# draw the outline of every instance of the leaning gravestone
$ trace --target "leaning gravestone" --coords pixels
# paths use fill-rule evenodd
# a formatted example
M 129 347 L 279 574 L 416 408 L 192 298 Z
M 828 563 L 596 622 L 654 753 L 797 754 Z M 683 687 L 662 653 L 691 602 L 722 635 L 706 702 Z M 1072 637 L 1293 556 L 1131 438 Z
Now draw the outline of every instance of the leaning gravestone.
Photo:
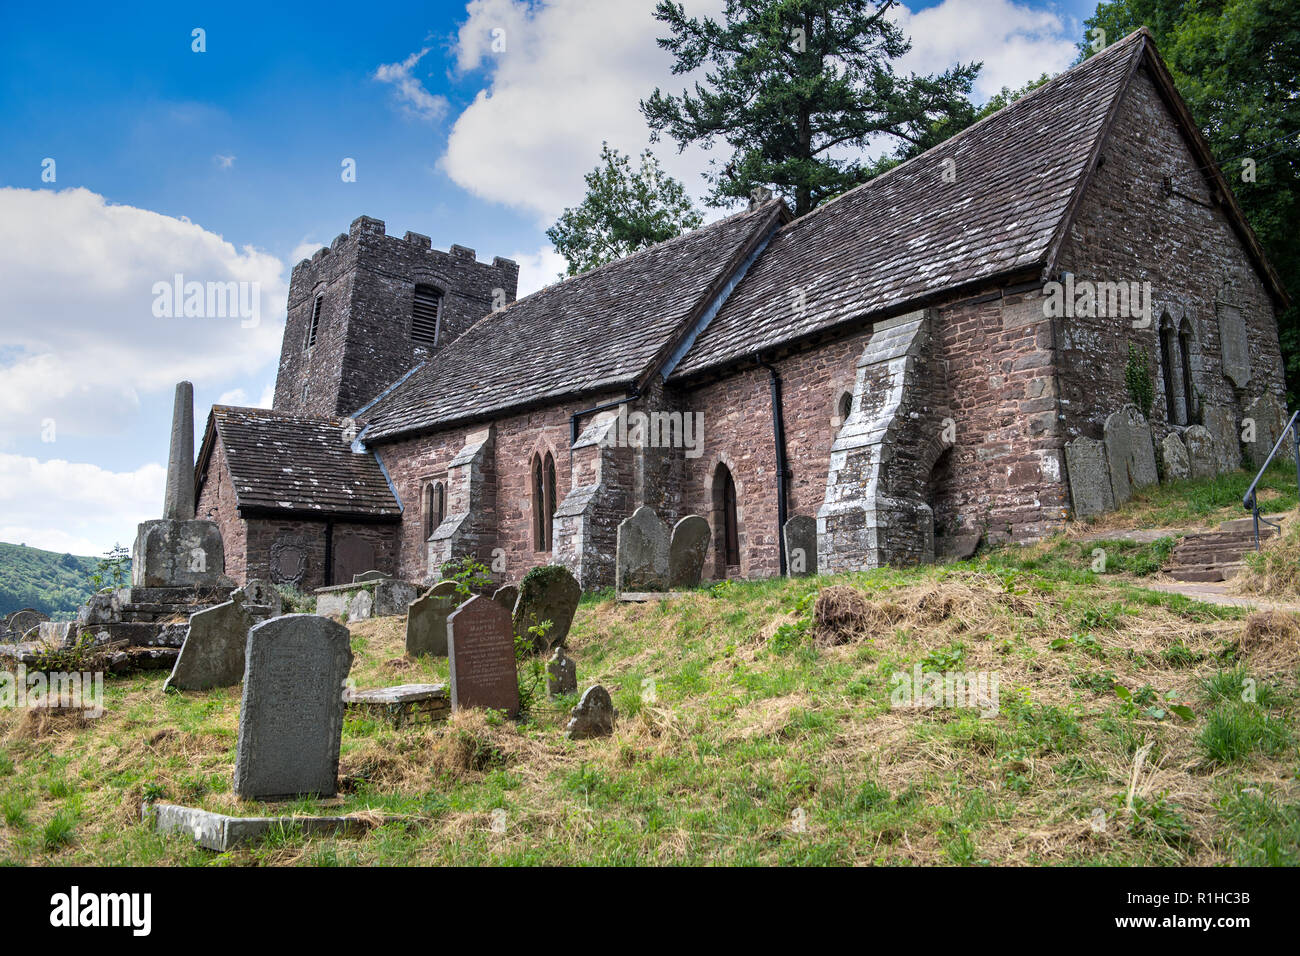
M 488 708 L 502 710 L 512 717 L 519 713 L 519 698 L 513 633 L 510 615 L 495 601 L 476 594 L 458 608 L 448 618 L 448 649 L 452 713 L 467 708 Z
M 1285 409 L 1273 393 L 1268 393 L 1252 401 L 1246 408 L 1242 424 L 1253 423 L 1254 429 L 1253 440 L 1244 441 L 1247 456 L 1255 470 L 1263 467 L 1265 461 L 1282 434 L 1288 419 Z M 1278 457 L 1285 461 L 1293 457 L 1293 452 L 1284 445 L 1280 448 Z M 1243 432 L 1249 434 L 1243 426 Z
M 269 620 L 250 629 L 247 640 L 246 659 L 234 781 L 236 794 L 243 799 L 264 799 L 304 795 L 329 796 L 335 795 L 344 711 L 344 686 L 352 661 L 348 628 L 334 621 L 310 614 L 292 614 Z
M 1158 479 L 1151 428 L 1134 405 L 1126 405 L 1106 419 L 1104 427 L 1104 441 L 1115 503 L 1119 505 L 1127 501 L 1135 490 L 1154 484 Z
M 513 613 L 517 603 L 519 592 L 519 587 L 509 584 L 499 588 L 493 593 L 492 598 L 504 607 L 508 612 Z
M 1199 425 L 1195 425 L 1186 429 L 1183 436 L 1188 456 L 1190 476 L 1195 479 L 1215 477 L 1217 470 L 1213 438 L 1207 429 Z
M 448 617 L 463 601 L 463 596 L 456 591 L 454 582 L 447 581 L 435 586 L 423 597 L 411 603 L 407 611 L 406 636 L 406 653 L 413 657 L 428 655 L 443 657 L 448 656 L 447 625 Z
M 348 608 L 348 621 L 360 621 L 368 619 L 372 616 L 374 604 L 374 598 L 369 590 L 361 590 L 353 597 Z
M 547 692 L 549 696 L 557 696 L 575 692 L 577 688 L 576 673 L 576 666 L 573 660 L 565 654 L 563 647 L 557 647 L 547 664 L 547 676 L 546 680 Z
M 809 516 L 793 516 L 784 525 L 784 545 L 786 553 L 787 573 L 792 576 L 804 576 L 815 574 L 817 569 L 817 518 Z
M 1190 464 L 1187 447 L 1176 432 L 1170 432 L 1161 442 L 1161 456 L 1164 478 L 1168 481 L 1184 479 L 1190 476 Z
M 611 735 L 617 714 L 608 691 L 600 685 L 592 685 L 582 696 L 579 703 L 571 712 L 571 719 L 566 730 L 566 736 L 570 739 L 584 739 Z
M 1241 457 L 1240 435 L 1234 410 L 1231 406 L 1207 405 L 1201 410 L 1204 424 L 1212 439 L 1215 459 L 1216 475 L 1233 471 L 1241 467 Z
M 669 553 L 669 589 L 697 588 L 701 580 L 704 563 L 711 537 L 711 530 L 707 520 L 698 515 L 688 515 L 677 522 L 672 529 Z
M 1107 460 L 1105 443 L 1096 439 L 1081 437 L 1065 444 L 1066 464 L 1075 517 L 1080 518 L 1102 514 L 1115 508 L 1115 500 Z
M 531 635 L 538 653 L 560 645 L 566 641 L 582 592 L 581 585 L 568 569 L 558 565 L 548 565 L 530 570 L 521 582 L 513 616 L 515 633 L 521 637 L 529 634 L 529 628 L 550 620 L 551 626 L 544 639 L 536 635 Z
M 278 616 L 283 613 L 283 597 L 273 583 L 267 580 L 251 579 L 236 593 L 242 593 L 247 604 L 270 608 L 270 617 Z
M 245 653 L 251 622 L 240 592 L 236 591 L 233 600 L 190 615 L 188 632 L 171 674 L 164 685 L 164 690 L 172 688 L 195 691 L 234 686 L 243 679 L 245 668 Z
M 616 589 L 618 593 L 661 592 L 668 589 L 670 539 L 668 527 L 649 506 L 641 506 L 631 516 L 620 523 L 617 530 L 616 559 Z

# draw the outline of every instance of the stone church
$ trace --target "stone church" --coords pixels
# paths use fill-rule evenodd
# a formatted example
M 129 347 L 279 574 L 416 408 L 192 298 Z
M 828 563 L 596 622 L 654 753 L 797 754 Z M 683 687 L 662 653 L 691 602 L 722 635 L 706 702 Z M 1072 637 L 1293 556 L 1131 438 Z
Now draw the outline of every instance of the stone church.
M 780 530 L 796 515 L 817 521 L 816 571 L 833 572 L 968 553 L 981 542 L 1029 541 L 1061 530 L 1070 517 L 1109 509 L 1157 474 L 1217 473 L 1260 459 L 1254 424 L 1272 445 L 1285 395 L 1275 314 L 1288 300 L 1224 178 L 1196 127 L 1146 31 L 1142 29 L 947 141 L 795 220 L 781 199 L 756 199 L 747 210 L 516 300 L 517 265 L 500 257 L 485 265 L 469 249 L 433 250 L 423 235 L 387 236 L 383 222 L 366 217 L 294 269 L 273 410 L 213 407 L 196 468 L 197 515 L 221 525 L 228 574 L 317 588 L 374 568 L 417 583 L 435 578 L 443 561 L 471 554 L 511 582 L 538 564 L 564 564 L 590 589 L 613 584 L 617 524 L 646 503 L 668 522 L 699 513 L 713 528 L 707 577 L 759 577 L 790 572 Z M 1131 355 L 1146 355 L 1152 399 L 1148 415 L 1135 410 L 1125 374 Z

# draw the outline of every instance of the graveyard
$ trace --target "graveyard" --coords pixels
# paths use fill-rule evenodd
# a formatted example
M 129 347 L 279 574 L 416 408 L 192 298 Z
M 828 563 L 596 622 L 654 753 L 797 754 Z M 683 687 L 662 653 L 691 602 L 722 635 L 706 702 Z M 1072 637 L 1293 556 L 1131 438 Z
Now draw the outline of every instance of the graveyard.
M 1163 543 L 1058 537 L 1033 546 L 1011 546 L 939 566 L 675 587 L 668 598 L 623 601 L 611 590 L 582 596 L 563 644 L 577 680 L 553 697 L 536 684 L 538 656 L 520 656 L 517 717 L 506 707 L 409 707 L 400 693 L 363 707 L 363 689 L 437 686 L 444 695 L 452 677 L 450 656 L 409 652 L 407 620 L 396 613 L 349 621 L 311 616 L 330 638 L 322 681 L 346 673 L 351 703 L 339 710 L 337 777 L 313 785 L 331 795 L 265 796 L 286 784 L 258 777 L 277 768 L 242 763 L 241 713 L 258 694 L 326 701 L 295 668 L 314 668 L 302 648 L 267 669 L 248 664 L 257 686 L 165 691 L 166 671 L 144 670 L 107 679 L 103 717 L 56 709 L 0 710 L 0 862 L 29 865 L 848 864 L 1294 864 L 1300 861 L 1300 801 L 1296 780 L 1296 686 L 1300 633 L 1294 616 L 1202 602 L 1148 588 Z M 1114 521 L 1218 521 L 1236 489 L 1222 480 L 1141 494 Z M 984 697 L 962 706 L 899 706 L 896 674 L 997 672 L 996 714 Z M 164 807 L 244 820 L 275 821 L 220 851 L 201 846 L 187 816 L 179 832 L 158 832 Z M 615 716 L 607 734 L 566 736 L 583 690 L 607 688 Z M 1270 473 L 1268 498 L 1294 488 L 1294 477 Z M 1093 570 L 1097 540 L 1112 554 L 1107 571 Z M 501 604 L 479 595 L 489 619 L 508 618 Z M 1253 702 L 1236 700 L 1243 679 L 1256 682 Z M 282 722 L 302 719 L 301 708 L 285 707 L 273 719 Z M 262 629 L 302 620 L 293 614 L 271 618 Z

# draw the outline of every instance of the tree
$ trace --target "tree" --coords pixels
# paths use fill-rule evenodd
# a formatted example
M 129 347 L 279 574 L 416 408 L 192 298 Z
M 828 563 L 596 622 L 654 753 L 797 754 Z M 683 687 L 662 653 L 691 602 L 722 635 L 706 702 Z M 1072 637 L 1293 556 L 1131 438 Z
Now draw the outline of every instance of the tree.
M 702 225 L 703 217 L 693 206 L 682 184 L 665 173 L 649 149 L 641 154 L 639 168 L 633 170 L 629 158 L 603 142 L 598 166 L 585 176 L 588 193 L 580 205 L 566 209 L 546 234 L 557 250 L 568 261 L 568 275 L 575 275 L 676 236 Z
M 881 162 L 865 164 L 855 155 L 883 138 L 894 141 L 899 159 L 923 150 L 973 121 L 974 109 L 968 97 L 981 63 L 961 64 L 939 75 L 896 75 L 891 63 L 907 52 L 911 44 L 886 16 L 897 0 L 727 0 L 723 22 L 686 17 L 682 4 L 660 0 L 654 14 L 672 33 L 658 44 L 674 55 L 673 74 L 686 74 L 708 66 L 702 82 L 674 97 L 658 89 L 640 105 L 656 139 L 665 131 L 683 148 L 696 142 L 708 146 L 720 137 L 732 148 L 730 159 L 720 170 L 716 159 L 706 177 L 712 186 L 708 204 L 725 207 L 749 196 L 755 187 L 769 186 L 794 197 L 797 216 L 879 172 Z
M 1080 45 L 1080 60 L 1141 26 L 1147 25 L 1176 83 L 1268 257 L 1292 295 L 1300 297 L 1300 231 L 1293 226 L 1300 217 L 1300 47 L 1300 6 L 1292 0 L 1201 0 L 1191 3 L 1168 0 L 1107 0 L 1085 24 L 1085 36 Z M 1293 305 L 1279 316 L 1280 337 L 1291 390 L 1290 400 L 1295 402 L 1300 376 L 1300 305 Z

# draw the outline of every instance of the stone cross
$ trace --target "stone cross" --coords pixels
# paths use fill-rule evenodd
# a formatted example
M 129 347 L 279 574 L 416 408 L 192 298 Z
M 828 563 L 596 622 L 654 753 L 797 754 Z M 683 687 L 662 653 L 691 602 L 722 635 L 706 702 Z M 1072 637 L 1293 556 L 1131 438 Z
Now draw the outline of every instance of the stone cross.
M 186 380 L 176 384 L 163 517 L 170 520 L 189 521 L 195 518 L 194 483 L 195 479 L 194 458 L 193 385 Z

